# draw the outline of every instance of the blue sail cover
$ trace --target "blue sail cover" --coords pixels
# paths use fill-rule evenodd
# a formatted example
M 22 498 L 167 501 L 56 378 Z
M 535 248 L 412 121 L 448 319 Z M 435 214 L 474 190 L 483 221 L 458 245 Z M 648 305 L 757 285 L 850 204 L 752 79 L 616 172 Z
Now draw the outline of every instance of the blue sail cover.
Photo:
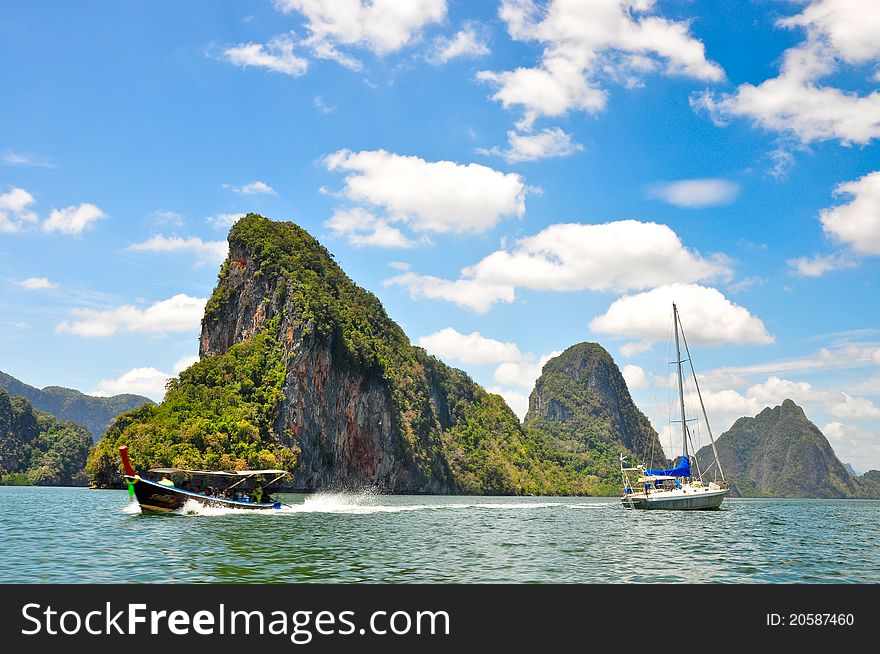
M 644 471 L 644 474 L 648 476 L 660 476 L 683 477 L 691 477 L 689 459 L 686 457 L 682 457 L 677 466 L 669 469 L 648 469 Z

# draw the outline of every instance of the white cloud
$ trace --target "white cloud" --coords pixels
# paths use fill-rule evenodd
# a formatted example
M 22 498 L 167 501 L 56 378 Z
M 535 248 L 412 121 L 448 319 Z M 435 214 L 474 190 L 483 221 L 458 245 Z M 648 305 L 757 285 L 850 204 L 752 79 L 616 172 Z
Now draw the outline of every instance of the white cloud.
M 299 12 L 307 18 L 305 26 L 312 34 L 302 43 L 319 51 L 315 55 L 327 58 L 345 57 L 335 49 L 337 45 L 364 47 L 379 55 L 395 52 L 417 40 L 426 25 L 442 21 L 446 14 L 446 0 L 411 0 L 405 3 L 398 0 L 374 0 L 367 2 L 360 0 L 275 0 L 276 7 L 286 13 Z
M 158 301 L 145 308 L 140 308 L 133 305 L 124 305 L 110 310 L 98 310 L 87 308 L 75 308 L 71 313 L 76 319 L 59 323 L 55 329 L 60 333 L 68 333 L 85 337 L 103 337 L 110 336 L 120 331 L 163 335 L 169 332 L 180 332 L 197 331 L 208 299 L 192 297 L 184 294 L 178 294 L 166 300 Z
M 621 355 L 628 358 L 640 353 L 650 351 L 653 347 L 653 342 L 649 340 L 643 340 L 641 341 L 633 342 L 624 344 L 619 348 Z
M 114 379 L 102 379 L 98 385 L 98 389 L 87 394 L 95 396 L 106 397 L 121 394 L 133 394 L 142 395 L 159 402 L 163 399 L 165 392 L 165 385 L 172 376 L 153 367 L 142 367 L 132 369 Z
M 195 256 L 197 265 L 216 263 L 222 263 L 226 258 L 228 251 L 228 245 L 226 241 L 205 241 L 197 237 L 186 237 L 155 235 L 146 241 L 128 246 L 128 250 L 147 252 L 174 252 L 191 254 Z
M 849 202 L 821 211 L 820 217 L 824 230 L 837 240 L 850 246 L 857 252 L 867 255 L 880 255 L 880 170 L 868 174 L 857 180 L 838 185 L 834 191 L 834 195 L 845 195 L 851 197 Z
M 832 421 L 825 425 L 821 430 L 830 440 L 835 453 L 842 462 L 849 463 L 859 470 L 880 469 L 880 440 L 875 432 L 838 421 Z
M 600 291 L 645 288 L 678 281 L 688 282 L 730 274 L 722 259 L 707 259 L 685 247 L 677 235 L 666 225 L 628 220 L 599 224 L 553 224 L 535 235 L 519 240 L 513 249 L 496 251 L 464 271 L 465 275 L 483 281 L 541 290 L 589 290 Z
M 487 284 L 475 279 L 461 279 L 452 281 L 437 277 L 409 272 L 384 280 L 384 286 L 400 286 L 405 288 L 412 299 L 438 299 L 448 301 L 480 313 L 485 313 L 498 301 L 510 303 L 515 300 L 515 290 L 512 286 Z
M 880 90 L 864 96 L 832 86 L 820 86 L 818 82 L 836 71 L 841 63 L 856 65 L 880 59 L 880 20 L 876 11 L 869 11 L 862 0 L 812 0 L 800 14 L 776 22 L 781 27 L 802 27 L 806 32 L 805 40 L 785 51 L 780 74 L 756 86 L 748 83 L 740 85 L 734 94 L 723 95 L 719 98 L 708 92 L 692 97 L 692 106 L 709 110 L 713 118 L 720 122 L 732 117 L 747 117 L 765 129 L 791 135 L 805 143 L 828 140 L 865 144 L 880 136 Z
M 185 221 L 182 215 L 178 212 L 167 210 L 155 210 L 150 214 L 156 224 L 171 224 L 177 226 L 183 226 Z
M 26 153 L 10 151 L 6 151 L 3 156 L 4 165 L 16 167 L 31 167 L 56 168 L 55 164 L 47 157 L 31 153 Z
M 175 374 L 178 374 L 191 366 L 199 361 L 199 356 L 195 355 L 189 355 L 181 358 L 174 363 L 173 369 Z
M 0 196 L 0 232 L 12 233 L 20 231 L 26 227 L 35 224 L 38 220 L 38 216 L 29 208 L 35 201 L 34 197 L 26 190 L 13 186 L 9 191 Z
M 237 213 L 220 213 L 205 218 L 206 222 L 213 227 L 219 229 L 229 229 L 239 220 L 244 217 L 245 214 Z
M 493 386 L 486 389 L 491 393 L 501 395 L 508 405 L 522 422 L 529 409 L 529 399 L 528 395 L 522 393 L 514 390 L 497 386 Z
M 728 180 L 716 178 L 684 180 L 654 184 L 649 187 L 648 192 L 649 197 L 660 199 L 669 204 L 685 208 L 702 208 L 730 204 L 735 200 L 739 193 L 739 184 Z
M 684 247 L 677 235 L 666 225 L 627 220 L 600 224 L 552 224 L 536 235 L 519 240 L 514 248 L 498 250 L 477 263 L 462 270 L 462 277 L 454 281 L 411 273 L 393 278 L 385 283 L 408 287 L 411 296 L 449 300 L 483 313 L 498 301 L 513 302 L 518 287 L 540 290 L 569 291 L 596 291 L 640 289 L 676 282 L 689 282 L 730 275 L 730 271 L 723 257 L 706 258 Z
M 58 284 L 51 282 L 48 278 L 42 277 L 41 278 L 33 277 L 17 282 L 18 285 L 26 290 L 45 290 L 57 288 Z
M 864 63 L 880 57 L 880 41 L 877 37 L 880 32 L 880 15 L 870 9 L 863 0 L 812 0 L 802 13 L 779 21 L 782 26 L 799 26 L 821 34 L 830 42 L 836 52 L 848 63 Z
M 497 146 L 490 149 L 477 149 L 479 153 L 489 155 L 502 156 L 507 162 L 512 163 L 527 161 L 534 161 L 547 158 L 568 156 L 583 150 L 583 146 L 572 141 L 571 135 L 558 128 L 546 128 L 536 133 L 519 133 L 515 131 L 508 131 L 508 149 L 502 149 Z
M 629 389 L 632 390 L 647 388 L 649 386 L 649 382 L 644 370 L 640 366 L 630 364 L 623 366 L 622 375 Z
M 847 419 L 861 419 L 876 418 L 880 417 L 880 409 L 874 403 L 867 399 L 853 397 L 843 392 L 841 399 L 829 403 L 827 408 L 830 414 L 835 417 Z
M 533 360 L 504 362 L 497 367 L 493 375 L 494 379 L 500 383 L 525 389 L 531 391 L 534 387 L 536 381 L 541 374 L 544 366 L 549 360 L 559 355 L 561 351 L 555 351 L 541 356 L 537 363 Z
M 607 93 L 600 85 L 603 76 L 621 80 L 628 86 L 636 86 L 641 75 L 659 70 L 665 62 L 665 74 L 680 75 L 707 81 L 719 81 L 725 77 L 719 65 L 707 60 L 703 43 L 691 36 L 688 23 L 672 21 L 652 13 L 654 0 L 552 0 L 544 7 L 531 0 L 503 0 L 499 13 L 513 39 L 520 41 L 535 41 L 544 46 L 540 64 L 534 68 L 523 67 L 503 72 L 480 71 L 478 79 L 492 83 L 498 89 L 493 98 L 507 107 L 518 105 L 523 107 L 525 115 L 520 127 L 528 127 L 540 116 L 559 116 L 573 110 L 595 112 L 605 108 Z
M 443 359 L 455 360 L 465 363 L 479 365 L 513 361 L 520 361 L 526 358 L 515 343 L 500 341 L 482 336 L 479 332 L 473 332 L 469 334 L 463 334 L 452 328 L 448 327 L 420 338 L 417 344 L 424 348 L 431 354 Z
M 241 186 L 237 186 L 229 184 L 224 184 L 223 188 L 228 189 L 240 194 L 250 195 L 265 194 L 276 194 L 276 191 L 270 186 L 264 182 L 258 180 L 253 182 L 248 183 Z
M 452 37 L 439 36 L 435 38 L 432 51 L 427 58 L 430 63 L 437 65 L 444 64 L 455 58 L 475 58 L 489 54 L 490 50 L 485 43 L 485 39 L 478 32 L 478 24 L 470 23 Z
M 337 235 L 346 237 L 349 243 L 356 247 L 368 246 L 388 248 L 411 248 L 419 244 L 408 238 L 397 228 L 392 226 L 385 220 L 360 207 L 354 207 L 346 209 L 337 208 L 331 218 L 324 223 Z
M 660 341 L 664 340 L 671 327 L 671 306 L 673 302 L 677 303 L 688 340 L 693 344 L 709 344 L 718 345 L 726 343 L 749 344 L 768 344 L 774 341 L 761 320 L 742 307 L 734 304 L 716 289 L 693 284 L 673 284 L 656 288 L 646 292 L 622 297 L 612 303 L 606 313 L 591 320 L 589 326 L 595 332 Z
M 526 187 L 519 175 L 501 172 L 475 163 L 464 165 L 449 161 L 429 162 L 414 156 L 404 156 L 380 150 L 355 152 L 341 150 L 326 157 L 324 162 L 328 170 L 346 172 L 344 195 L 354 202 L 383 208 L 388 214 L 388 221 L 408 223 L 414 230 L 441 233 L 482 232 L 492 228 L 501 218 L 524 215 Z
M 57 231 L 65 234 L 80 235 L 85 231 L 91 229 L 95 222 L 106 217 L 105 213 L 98 207 L 90 203 L 84 203 L 77 206 L 70 206 L 63 209 L 53 209 L 42 225 L 43 232 L 53 232 Z
M 242 67 L 261 67 L 273 71 L 296 77 L 305 74 L 308 68 L 308 60 L 294 54 L 295 43 L 290 35 L 279 35 L 265 44 L 252 43 L 242 44 L 225 50 L 224 55 L 229 62 Z
M 826 255 L 817 254 L 811 257 L 806 256 L 788 260 L 787 262 L 792 272 L 797 275 L 803 277 L 818 277 L 835 270 L 855 267 L 858 262 L 856 257 L 849 253 L 845 252 L 839 252 Z

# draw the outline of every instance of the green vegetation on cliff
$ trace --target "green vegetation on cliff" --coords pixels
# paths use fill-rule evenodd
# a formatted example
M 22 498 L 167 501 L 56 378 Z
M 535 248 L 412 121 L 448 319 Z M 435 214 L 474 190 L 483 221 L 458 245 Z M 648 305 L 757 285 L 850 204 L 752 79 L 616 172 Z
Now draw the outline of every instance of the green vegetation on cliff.
M 165 398 L 161 405 L 148 405 L 119 416 L 89 457 L 87 471 L 97 486 L 118 485 L 118 446 L 128 444 L 133 465 L 139 470 L 163 466 L 193 469 L 292 469 L 296 460 L 296 450 L 283 445 L 270 419 L 282 398 L 281 386 L 284 380 L 284 360 L 277 340 L 277 320 L 266 331 L 244 343 L 233 346 L 224 355 L 202 359 L 169 382 Z
M 635 458 L 636 462 L 665 464 L 666 460 L 656 433 L 648 420 L 635 406 L 620 372 L 609 353 L 597 343 L 579 343 L 547 362 L 530 397 L 529 410 L 524 421 L 527 432 L 544 441 L 547 450 L 554 453 L 563 468 L 582 477 L 591 477 L 598 494 L 616 494 L 620 491 L 619 462 L 618 455 L 623 454 Z
M 10 397 L 4 390 L 0 390 L 0 485 L 86 485 L 87 481 L 84 471 L 85 461 L 93 440 L 87 429 L 68 421 L 59 421 L 52 416 L 34 409 L 27 400 L 21 397 Z
M 35 409 L 51 414 L 60 420 L 69 420 L 88 429 L 94 440 L 98 440 L 108 428 L 115 417 L 121 413 L 152 402 L 149 398 L 131 394 L 122 394 L 110 397 L 99 397 L 87 395 L 76 390 L 57 386 L 51 386 L 39 389 L 24 383 L 14 377 L 0 371 L 0 389 L 6 390 L 10 396 L 21 396 L 28 400 Z

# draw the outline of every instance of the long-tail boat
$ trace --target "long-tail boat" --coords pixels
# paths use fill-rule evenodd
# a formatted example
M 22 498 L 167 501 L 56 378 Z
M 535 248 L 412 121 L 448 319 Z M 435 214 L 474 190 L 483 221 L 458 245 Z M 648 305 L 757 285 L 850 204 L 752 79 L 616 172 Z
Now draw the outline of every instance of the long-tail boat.
M 251 510 L 280 510 L 283 503 L 270 499 L 269 488 L 290 474 L 285 470 L 204 471 L 173 468 L 156 468 L 148 470 L 148 475 L 161 479 L 151 479 L 136 472 L 129 459 L 127 446 L 121 446 L 119 450 L 130 494 L 136 497 L 142 511 L 167 513 L 181 510 L 189 502 L 212 508 L 227 508 Z

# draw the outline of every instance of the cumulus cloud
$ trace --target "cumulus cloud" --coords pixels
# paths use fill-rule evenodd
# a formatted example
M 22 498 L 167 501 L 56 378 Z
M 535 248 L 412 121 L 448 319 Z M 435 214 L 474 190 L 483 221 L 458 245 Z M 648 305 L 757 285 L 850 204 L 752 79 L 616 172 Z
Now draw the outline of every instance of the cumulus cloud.
M 558 128 L 545 128 L 538 132 L 526 133 L 520 133 L 513 131 L 507 132 L 508 142 L 508 147 L 503 149 L 496 146 L 490 149 L 477 149 L 479 153 L 489 155 L 500 156 L 510 163 L 529 161 L 534 161 L 547 158 L 568 156 L 583 150 L 583 146 L 572 141 L 571 135 Z
M 858 258 L 847 252 L 838 252 L 824 255 L 820 254 L 789 259 L 787 262 L 790 269 L 795 275 L 803 277 L 819 277 L 829 272 L 842 269 L 854 267 L 858 265 Z
M 516 414 L 520 421 L 524 420 L 529 408 L 529 396 L 518 391 L 507 388 L 503 388 L 499 386 L 493 386 L 486 389 L 490 392 L 502 396 L 515 415 Z
M 646 388 L 650 385 L 648 378 L 643 368 L 636 365 L 628 364 L 623 367 L 622 374 L 627 385 L 630 390 L 634 390 Z
M 97 389 L 87 394 L 102 397 L 108 397 L 120 394 L 134 394 L 146 396 L 155 401 L 161 402 L 165 394 L 165 385 L 172 376 L 153 367 L 140 367 L 129 370 L 116 378 L 108 379 L 102 379 L 99 383 Z
M 228 251 L 228 245 L 226 241 L 205 241 L 197 237 L 187 237 L 156 235 L 145 241 L 127 246 L 129 250 L 145 252 L 165 252 L 184 253 L 194 256 L 197 265 L 216 263 L 222 263 L 226 258 Z
M 471 279 L 448 280 L 434 276 L 407 272 L 383 281 L 384 286 L 400 286 L 406 289 L 412 299 L 427 299 L 444 300 L 479 313 L 485 313 L 497 302 L 512 303 L 515 298 L 515 289 L 510 286 L 485 283 L 479 280 Z
M 284 34 L 275 37 L 265 44 L 253 43 L 242 44 L 226 49 L 223 54 L 229 62 L 242 67 L 258 67 L 296 77 L 306 74 L 308 67 L 308 60 L 294 54 L 295 43 L 291 35 Z
M 23 188 L 13 187 L 7 192 L 0 195 L 0 232 L 12 233 L 20 231 L 26 227 L 34 224 L 38 221 L 38 217 L 30 208 L 35 202 L 34 197 Z
M 333 60 L 353 70 L 358 70 L 363 66 L 357 59 L 340 51 L 339 46 L 364 48 L 378 55 L 385 55 L 399 50 L 418 40 L 424 27 L 432 23 L 438 23 L 446 17 L 446 0 L 411 0 L 407 3 L 396 0 L 374 0 L 367 2 L 360 0 L 351 0 L 344 2 L 337 0 L 276 0 L 275 6 L 284 13 L 300 12 L 306 19 L 305 27 L 310 33 L 301 45 L 310 48 L 314 57 Z
M 44 232 L 58 232 L 71 235 L 79 235 L 92 228 L 95 222 L 106 217 L 105 213 L 92 203 L 84 203 L 77 206 L 70 206 L 63 209 L 53 209 L 48 218 L 41 224 Z
M 500 172 L 488 167 L 473 163 L 464 165 L 449 161 L 429 162 L 414 156 L 404 156 L 380 150 L 355 152 L 341 150 L 326 157 L 324 162 L 328 170 L 346 173 L 343 196 L 354 202 L 385 210 L 388 221 L 406 223 L 416 231 L 440 233 L 482 232 L 492 228 L 501 218 L 524 215 L 526 187 L 519 175 Z
M 51 282 L 48 278 L 42 277 L 39 278 L 35 277 L 30 278 L 17 282 L 20 287 L 26 290 L 47 290 L 57 288 L 58 284 Z
M 536 381 L 541 374 L 544 366 L 549 360 L 559 355 L 561 351 L 554 351 L 539 357 L 538 362 L 534 361 L 534 355 L 530 355 L 528 359 L 523 361 L 512 361 L 501 363 L 496 369 L 493 376 L 496 381 L 505 385 L 518 387 L 531 391 L 534 387 Z
M 503 342 L 483 336 L 475 331 L 469 334 L 462 334 L 450 326 L 431 334 L 420 338 L 418 344 L 432 354 L 442 359 L 448 359 L 470 364 L 480 365 L 511 361 L 520 361 L 526 358 L 515 343 Z
M 619 348 L 621 355 L 628 358 L 640 353 L 650 351 L 653 347 L 653 342 L 649 340 L 638 341 L 624 344 Z
M 270 186 L 264 182 L 259 180 L 239 186 L 224 183 L 223 188 L 231 190 L 237 193 L 247 195 L 270 194 L 276 194 L 276 191 Z
M 649 186 L 648 191 L 649 197 L 655 198 L 676 206 L 686 208 L 702 208 L 730 204 L 735 200 L 739 193 L 739 185 L 729 180 L 716 178 L 707 178 L 703 179 L 692 179 L 659 183 Z
M 356 247 L 368 246 L 388 248 L 413 248 L 418 242 L 408 238 L 396 227 L 391 226 L 387 220 L 378 217 L 369 211 L 360 207 L 346 208 L 337 208 L 332 217 L 325 223 L 336 235 L 346 237 L 349 243 Z
M 56 331 L 84 337 L 108 337 L 120 332 L 148 333 L 162 335 L 172 332 L 186 332 L 197 331 L 208 299 L 192 297 L 185 294 L 177 294 L 166 300 L 158 301 L 143 309 L 133 305 L 125 305 L 106 310 L 99 310 L 87 308 L 77 308 L 72 310 L 73 319 L 63 321 L 57 325 Z
M 843 204 L 821 211 L 820 217 L 824 230 L 836 240 L 849 246 L 856 252 L 866 255 L 880 255 L 880 170 L 868 174 L 857 180 L 837 185 L 833 194 L 846 196 L 851 199 Z
M 733 303 L 716 289 L 694 284 L 674 284 L 658 287 L 646 292 L 622 297 L 612 303 L 606 312 L 590 321 L 589 326 L 595 332 L 663 342 L 671 327 L 671 304 L 676 301 L 681 314 L 689 343 L 717 345 L 726 343 L 749 344 L 768 344 L 774 341 L 761 320 L 744 308 Z
M 174 364 L 173 369 L 175 374 L 178 374 L 188 368 L 192 365 L 196 363 L 200 360 L 198 355 L 189 355 L 181 358 L 177 360 Z
M 707 92 L 692 96 L 692 106 L 708 111 L 718 123 L 734 117 L 750 118 L 757 126 L 794 137 L 803 143 L 828 140 L 838 140 L 845 144 L 854 143 L 865 144 L 880 136 L 880 90 L 864 96 L 829 85 L 823 86 L 818 81 L 838 71 L 840 64 L 859 65 L 880 59 L 880 19 L 877 12 L 867 11 L 864 3 L 859 0 L 811 0 L 800 14 L 778 20 L 777 26 L 804 28 L 806 39 L 784 52 L 780 74 L 757 85 L 746 83 L 739 86 L 735 93 L 718 96 Z
M 451 59 L 462 58 L 475 58 L 489 54 L 490 51 L 481 32 L 480 26 L 475 23 L 467 23 L 464 28 L 451 37 L 439 36 L 435 38 L 432 49 L 427 58 L 430 63 L 437 65 L 448 63 Z
M 540 116 L 560 116 L 572 111 L 596 112 L 605 108 L 608 93 L 601 86 L 602 80 L 608 78 L 620 80 L 627 86 L 636 86 L 644 74 L 657 71 L 708 81 L 719 81 L 725 76 L 718 65 L 706 59 L 704 45 L 690 34 L 688 22 L 674 22 L 652 12 L 654 0 L 552 0 L 543 7 L 532 0 L 503 0 L 499 13 L 514 41 L 536 41 L 544 48 L 540 62 L 536 67 L 523 67 L 504 72 L 481 71 L 477 77 L 498 88 L 493 98 L 506 107 L 521 106 L 525 112 L 520 128 L 529 127 Z
M 241 213 L 220 213 L 205 218 L 206 222 L 213 227 L 219 229 L 229 229 L 245 215 Z
M 443 298 L 485 313 L 497 301 L 513 302 L 517 288 L 562 291 L 597 291 L 641 289 L 676 282 L 687 282 L 729 276 L 730 271 L 723 257 L 706 258 L 684 246 L 678 236 L 666 225 L 627 220 L 600 224 L 553 224 L 535 235 L 520 239 L 513 248 L 498 250 L 471 266 L 464 268 L 460 279 L 453 281 L 411 273 L 387 281 L 408 288 L 412 297 Z

